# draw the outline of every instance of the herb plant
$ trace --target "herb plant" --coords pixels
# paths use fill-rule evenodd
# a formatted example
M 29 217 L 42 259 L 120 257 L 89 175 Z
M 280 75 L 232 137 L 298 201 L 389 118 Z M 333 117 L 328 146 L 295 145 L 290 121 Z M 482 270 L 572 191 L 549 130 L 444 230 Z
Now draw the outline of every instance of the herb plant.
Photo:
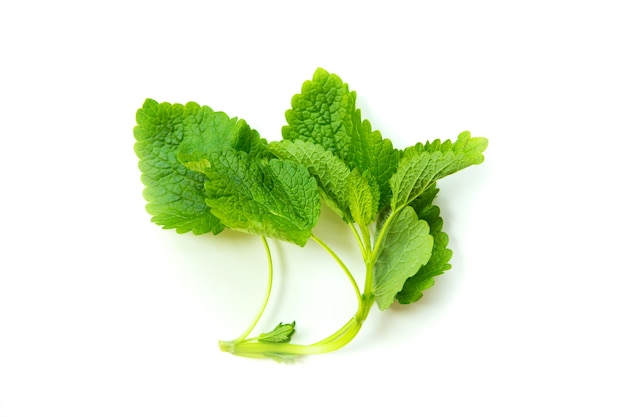
M 380 310 L 387 310 L 396 300 L 403 305 L 419 301 L 422 291 L 434 285 L 434 278 L 450 268 L 451 253 L 438 207 L 432 203 L 439 192 L 435 181 L 469 166 L 482 163 L 487 140 L 463 131 L 454 142 L 436 140 L 398 150 L 365 120 L 356 106 L 356 94 L 336 75 L 319 68 L 292 101 L 292 108 L 287 111 L 281 141 L 267 142 L 243 120 L 192 102 L 185 105 L 161 103 L 148 99 L 138 111 L 134 133 L 148 212 L 156 224 L 179 233 L 216 234 L 227 228 L 260 236 L 268 261 L 268 283 L 264 303 L 249 327 L 237 339 L 219 342 L 223 351 L 250 357 L 267 357 L 287 363 L 302 355 L 329 352 L 343 347 L 356 336 L 375 302 Z M 358 304 L 357 312 L 338 330 L 322 340 L 307 345 L 291 343 L 296 323 L 279 323 L 273 330 L 250 337 L 267 305 L 272 287 L 273 269 L 268 237 L 303 246 L 312 241 L 321 246 L 339 265 L 352 285 Z M 314 234 L 322 202 L 348 225 L 360 250 L 365 267 L 364 285 L 360 288 L 350 270 L 328 244 Z

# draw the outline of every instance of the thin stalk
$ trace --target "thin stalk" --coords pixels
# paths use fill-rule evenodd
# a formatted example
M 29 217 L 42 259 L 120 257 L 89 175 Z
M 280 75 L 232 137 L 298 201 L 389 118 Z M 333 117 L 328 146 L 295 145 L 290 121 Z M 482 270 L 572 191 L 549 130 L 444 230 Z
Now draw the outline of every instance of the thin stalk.
M 325 353 L 340 349 L 351 341 L 358 333 L 373 303 L 370 300 L 367 304 L 360 308 L 356 315 L 343 327 L 337 332 L 322 341 L 309 345 L 303 345 L 288 343 L 276 343 L 260 342 L 249 340 L 233 345 L 229 344 L 220 344 L 222 351 L 226 351 L 238 355 L 252 357 L 271 357 L 272 354 L 279 354 L 302 355 Z
M 339 329 L 329 336 L 315 343 L 306 345 L 287 343 L 278 343 L 262 342 L 255 338 L 245 339 L 249 331 L 245 335 L 232 342 L 220 342 L 221 351 L 229 352 L 236 355 L 259 358 L 266 357 L 272 357 L 276 355 L 304 355 L 326 353 L 339 349 L 349 343 L 359 332 L 374 302 L 374 298 L 368 290 L 361 296 L 357 283 L 348 268 L 332 249 L 316 236 L 312 236 L 313 240 L 321 246 L 331 255 L 344 271 L 348 277 L 358 297 L 358 308 L 355 315 Z M 366 280 L 371 282 L 373 265 L 371 251 L 367 256 L 368 260 L 367 264 Z
M 317 342 L 312 344 L 311 346 L 321 345 L 326 344 L 335 340 L 342 336 L 353 324 L 356 316 L 353 317 L 349 319 L 341 328 L 331 335 Z
M 343 340 L 344 345 L 353 338 L 358 332 L 362 324 L 366 319 L 373 304 L 374 299 L 371 297 L 367 297 L 363 296 L 364 302 L 363 302 L 355 315 L 337 331 L 328 337 L 310 345 L 311 346 L 331 345 L 339 340 Z M 347 342 L 345 339 L 347 334 L 349 334 Z
M 380 248 L 383 242 L 387 232 L 393 220 L 396 216 L 406 205 L 404 205 L 394 210 L 393 210 L 387 218 L 376 238 L 376 239 L 371 259 L 374 263 L 379 254 Z
M 356 239 L 363 257 L 364 258 L 364 260 L 367 255 L 367 253 L 371 250 L 370 248 L 369 235 L 365 241 L 364 240 L 361 233 L 361 236 L 353 223 L 350 223 L 349 226 L 352 232 Z M 367 242 L 367 247 L 366 245 Z
M 344 263 L 338 256 L 328 245 L 315 235 L 312 235 L 311 238 L 329 253 L 335 260 L 338 263 L 349 279 L 357 296 L 359 309 L 363 308 L 362 307 L 362 299 L 360 290 L 356 281 L 350 271 Z
M 351 222 L 350 227 L 354 234 L 360 246 L 363 258 L 366 264 L 368 270 L 366 273 L 366 289 L 363 294 L 371 293 L 371 282 L 368 286 L 368 281 L 367 277 L 371 277 L 371 273 L 370 270 L 372 266 L 370 261 L 372 252 L 371 251 L 371 238 L 369 230 L 367 227 L 362 227 L 359 223 L 360 235 L 355 226 Z M 314 345 L 326 344 L 339 338 L 355 323 L 353 322 L 363 321 L 367 316 L 371 305 L 369 300 L 363 304 L 363 300 L 366 296 L 361 294 L 361 300 L 360 307 L 362 306 L 365 308 L 360 308 L 357 312 L 344 326 L 328 337 L 313 344 Z
M 361 232 L 361 234 L 365 243 L 365 253 L 363 258 L 365 262 L 367 262 L 372 252 L 371 237 L 370 230 L 368 226 L 363 226 L 359 224 L 359 228 Z
M 372 292 L 374 272 L 374 268 L 375 262 L 377 255 L 373 254 L 375 256 L 370 256 L 366 263 L 366 275 L 364 283 L 364 291 L 363 296 L 366 300 L 365 301 L 366 304 L 373 301 L 373 296 Z
M 252 331 L 258 323 L 264 312 L 269 300 L 272 288 L 273 282 L 273 265 L 271 253 L 267 240 L 264 236 L 261 236 L 262 241 L 264 246 L 268 262 L 268 277 L 265 297 L 262 305 L 256 316 L 253 320 L 249 326 L 240 336 L 233 340 L 225 343 L 233 344 L 235 345 L 243 341 Z

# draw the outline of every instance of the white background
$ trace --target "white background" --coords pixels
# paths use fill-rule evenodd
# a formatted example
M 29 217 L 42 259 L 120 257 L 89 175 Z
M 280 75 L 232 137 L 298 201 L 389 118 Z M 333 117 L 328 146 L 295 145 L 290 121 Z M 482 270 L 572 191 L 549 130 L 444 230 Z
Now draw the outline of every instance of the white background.
M 624 135 L 626 82 L 624 14 L 617 1 L 427 2 L 321 0 L 314 2 L 277 1 L 131 2 L 5 2 L 0 8 L 0 220 L 0 416 L 203 416 L 228 414 L 487 416 L 626 415 L 624 224 Z M 355 90 L 365 117 L 398 147 L 436 138 L 455 138 L 463 129 L 490 139 L 485 162 L 440 182 L 440 204 L 454 254 L 452 267 L 416 305 L 373 312 L 356 340 L 338 352 L 306 358 L 293 366 L 231 356 L 218 350 L 216 340 L 234 338 L 248 323 L 262 298 L 266 271 L 263 249 L 258 238 L 230 232 L 215 236 L 178 235 L 155 226 L 145 212 L 132 132 L 136 111 L 147 97 L 172 102 L 195 101 L 243 118 L 270 140 L 278 139 L 291 98 L 319 66 L 337 74 Z M 299 330 L 295 341 L 307 343 L 331 332 L 352 315 L 357 303 L 341 270 L 317 247 L 271 242 L 277 266 L 276 288 L 260 331 L 295 318 Z M 318 232 L 355 266 L 358 260 L 348 230 L 328 217 Z

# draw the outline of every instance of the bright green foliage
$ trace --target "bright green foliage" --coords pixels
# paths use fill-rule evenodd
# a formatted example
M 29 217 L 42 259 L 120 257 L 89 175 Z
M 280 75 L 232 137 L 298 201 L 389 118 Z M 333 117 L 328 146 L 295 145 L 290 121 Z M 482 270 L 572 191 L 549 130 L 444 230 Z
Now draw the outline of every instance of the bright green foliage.
M 280 159 L 292 161 L 306 167 L 312 176 L 317 180 L 322 198 L 327 205 L 347 222 L 351 222 L 349 215 L 349 202 L 347 193 L 349 185 L 350 170 L 343 161 L 321 146 L 313 143 L 298 140 L 294 142 L 284 141 L 270 143 L 269 148 L 272 153 Z
M 271 358 L 280 362 L 291 362 L 301 355 L 328 352 L 341 348 L 356 336 L 375 301 L 381 311 L 387 309 L 396 301 L 404 305 L 419 300 L 439 275 L 450 268 L 451 252 L 438 207 L 433 204 L 438 192 L 435 182 L 451 174 L 482 161 L 488 140 L 462 132 L 455 142 L 436 140 L 398 150 L 365 120 L 356 106 L 356 94 L 336 75 L 319 68 L 292 99 L 292 108 L 287 111 L 282 140 L 268 143 L 244 121 L 193 103 L 185 105 L 163 103 L 147 100 L 137 114 L 136 141 L 135 147 L 145 188 L 146 208 L 157 224 L 181 232 L 218 233 L 225 227 L 261 236 L 268 260 L 268 284 L 264 304 L 249 327 L 237 339 L 219 342 L 223 351 L 248 357 Z M 345 273 L 355 291 L 358 305 L 355 315 L 330 336 L 311 344 L 294 344 L 295 322 L 280 325 L 255 337 L 248 336 L 258 323 L 268 303 L 273 281 L 273 262 L 267 238 L 274 238 L 303 246 L 310 241 L 317 243 L 334 259 Z M 315 235 L 321 201 L 348 224 L 360 249 L 365 267 L 365 279 L 361 289 L 349 269 L 329 245 Z
M 291 341 L 291 338 L 295 332 L 295 320 L 294 322 L 285 324 L 279 323 L 272 331 L 265 333 L 261 333 L 257 338 L 259 341 L 271 343 L 287 343 Z
M 337 75 L 331 74 L 322 69 L 318 69 L 311 80 L 304 83 L 301 94 L 296 95 L 292 100 L 292 108 L 286 112 L 287 126 L 283 127 L 283 139 L 292 141 L 300 140 L 319 144 L 345 162 L 350 169 L 357 169 L 362 173 L 368 172 L 377 183 L 380 191 L 379 208 L 385 208 L 390 198 L 389 179 L 395 171 L 401 152 L 395 148 L 389 139 L 383 139 L 379 131 L 373 131 L 369 121 L 361 119 L 361 113 L 356 107 L 356 93 L 349 90 L 348 85 L 343 83 Z
M 380 191 L 380 196 L 378 210 L 384 209 L 389 203 L 391 196 L 391 192 L 389 180 L 396 170 L 398 162 L 401 156 L 401 152 L 393 147 L 392 142 L 388 139 L 383 139 L 379 131 L 372 131 L 369 121 L 365 120 L 360 125 L 352 142 L 351 153 L 351 166 L 355 167 L 361 172 L 368 172 L 375 180 Z M 356 111 L 355 122 L 360 119 L 360 111 Z
M 380 309 L 384 310 L 390 307 L 396 295 L 403 287 L 407 279 L 416 273 L 421 266 L 427 263 L 431 255 L 433 246 L 433 238 L 429 233 L 429 227 L 426 221 L 420 220 L 412 207 L 404 207 L 395 217 L 389 219 L 390 225 L 382 237 L 383 245 L 374 267 L 373 293 Z
M 142 181 L 145 185 L 144 196 L 148 203 L 145 209 L 153 216 L 152 221 L 168 229 L 174 228 L 180 233 L 191 231 L 196 234 L 211 232 L 218 234 L 224 227 L 217 218 L 210 213 L 209 207 L 205 204 L 204 185 L 204 177 L 180 164 L 177 159 L 177 151 L 180 144 L 184 139 L 184 122 L 186 117 L 191 116 L 200 108 L 192 102 L 186 105 L 163 103 L 159 104 L 153 100 L 146 100 L 143 106 L 137 113 L 137 125 L 133 131 L 136 138 L 135 150 L 140 160 L 139 167 L 142 172 Z
M 368 181 L 366 177 L 361 175 L 357 170 L 353 170 L 348 179 L 348 193 L 349 209 L 353 219 L 357 224 L 364 225 L 368 225 L 374 221 L 378 212 L 380 193 L 378 189 L 378 184 L 372 180 Z
M 469 131 L 465 131 L 458 135 L 457 140 L 453 142 L 449 139 L 443 142 L 439 139 L 432 141 L 428 141 L 423 144 L 419 143 L 411 147 L 406 148 L 404 152 L 405 156 L 411 156 L 417 153 L 426 152 L 434 152 L 438 151 L 444 154 L 452 153 L 455 154 L 454 159 L 456 165 L 452 166 L 450 170 L 446 175 L 457 171 L 465 167 L 482 163 L 484 159 L 482 152 L 486 150 L 488 143 L 487 139 L 480 137 L 472 137 Z
M 319 144 L 343 160 L 347 161 L 354 129 L 354 120 L 356 93 L 350 92 L 347 85 L 337 76 L 329 73 L 322 69 L 317 69 L 311 81 L 307 81 L 303 84 L 301 93 L 294 96 L 292 100 L 292 109 L 286 112 L 287 125 L 282 128 L 283 138 L 292 141 L 298 140 L 307 141 Z
M 395 174 L 391 177 L 390 182 L 393 195 L 391 201 L 392 208 L 397 208 L 410 202 L 438 180 L 471 165 L 480 164 L 484 159 L 482 152 L 487 148 L 487 140 L 483 138 L 472 138 L 469 132 L 462 132 L 456 142 L 452 144 L 449 140 L 441 144 L 438 139 L 431 144 L 424 145 L 420 144 L 406 149 Z
M 431 256 L 428 262 L 418 270 L 416 274 L 407 279 L 402 289 L 396 296 L 399 303 L 404 304 L 409 304 L 418 301 L 423 295 L 423 291 L 433 286 L 435 282 L 434 278 L 442 274 L 451 268 L 449 262 L 452 256 L 452 251 L 447 248 L 448 240 L 447 234 L 442 231 L 443 221 L 440 215 L 440 209 L 432 203 L 439 190 L 433 185 L 413 201 L 411 205 L 415 210 L 419 218 L 427 222 L 430 229 L 430 234 L 433 238 L 433 247 Z
M 275 159 L 265 160 L 254 158 L 242 151 L 228 150 L 211 155 L 209 165 L 204 171 L 208 179 L 205 184 L 207 196 L 206 202 L 213 214 L 221 220 L 223 224 L 232 229 L 288 241 L 304 246 L 311 235 L 312 228 L 316 225 L 320 211 L 320 200 L 315 179 L 310 176 L 307 169 L 292 162 Z
M 260 138 L 259 133 L 251 129 L 245 121 L 234 118 L 229 118 L 224 112 L 216 112 L 206 106 L 201 107 L 194 103 L 190 103 L 186 106 L 190 109 L 188 116 L 184 120 L 184 140 L 179 144 L 177 155 L 181 162 L 193 161 L 212 152 L 217 152 L 227 149 L 241 150 L 255 157 L 265 157 L 269 156 L 267 149 L 267 141 Z

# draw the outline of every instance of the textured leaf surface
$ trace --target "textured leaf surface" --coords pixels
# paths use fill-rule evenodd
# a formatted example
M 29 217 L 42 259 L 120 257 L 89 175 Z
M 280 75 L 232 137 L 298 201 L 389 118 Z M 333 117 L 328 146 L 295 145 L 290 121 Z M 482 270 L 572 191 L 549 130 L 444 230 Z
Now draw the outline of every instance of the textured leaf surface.
M 388 139 L 383 139 L 379 131 L 372 131 L 371 125 L 368 120 L 360 121 L 360 111 L 357 110 L 354 123 L 357 127 L 351 144 L 350 161 L 350 166 L 357 169 L 363 173 L 368 172 L 370 176 L 374 178 L 378 186 L 380 196 L 379 201 L 379 206 L 376 210 L 382 209 L 389 204 L 391 197 L 391 191 L 389 181 L 391 177 L 396 171 L 399 160 L 401 156 L 401 152 L 394 148 L 392 142 Z
M 314 74 L 313 79 L 305 82 L 302 87 L 301 93 L 296 95 L 292 99 L 292 108 L 286 112 L 286 118 L 288 125 L 282 128 L 283 138 L 291 141 L 300 140 L 319 144 L 344 161 L 348 160 L 348 156 L 354 128 L 353 124 L 355 108 L 356 94 L 349 91 L 348 87 L 337 75 L 331 74 L 320 68 Z
M 258 337 L 258 342 L 275 343 L 285 343 L 290 342 L 291 338 L 295 332 L 295 320 L 294 322 L 285 324 L 281 322 L 271 331 L 266 333 L 261 333 Z
M 424 290 L 433 286 L 435 282 L 434 278 L 442 274 L 451 268 L 449 262 L 452 256 L 452 251 L 447 248 L 448 240 L 447 234 L 442 231 L 443 221 L 440 215 L 440 210 L 437 206 L 433 205 L 433 201 L 439 191 L 434 185 L 414 200 L 411 205 L 415 210 L 419 218 L 429 223 L 430 233 L 433 238 L 433 245 L 432 254 L 428 262 L 418 270 L 416 274 L 407 279 L 402 289 L 396 296 L 397 300 L 402 304 L 407 304 L 415 302 L 422 298 Z
M 292 161 L 306 167 L 312 176 L 316 179 L 320 189 L 320 193 L 325 202 L 332 210 L 346 221 L 351 221 L 349 209 L 349 198 L 348 193 L 350 170 L 342 160 L 318 144 L 298 140 L 294 142 L 285 140 L 270 143 L 269 147 L 272 153 L 281 159 Z
M 472 137 L 470 131 L 465 131 L 459 134 L 456 141 L 447 140 L 442 142 L 439 138 L 431 142 L 429 141 L 423 144 L 419 143 L 414 146 L 405 149 L 405 154 L 410 156 L 415 153 L 426 152 L 433 152 L 438 151 L 444 153 L 452 152 L 455 154 L 463 156 L 463 162 L 466 166 L 475 165 L 482 163 L 484 159 L 483 153 L 486 149 L 488 144 L 488 139 L 481 137 Z
M 428 262 L 433 248 L 433 238 L 429 233 L 429 226 L 424 220 L 420 220 L 412 207 L 408 206 L 403 209 L 393 218 L 384 238 L 383 245 L 374 267 L 373 293 L 379 308 L 384 310 L 390 307 L 396 295 L 403 287 L 406 280 L 417 272 L 420 267 Z
M 319 217 L 320 203 L 316 180 L 311 176 L 306 168 L 293 162 L 275 159 L 265 160 L 254 158 L 242 151 L 227 150 L 209 155 L 209 166 L 203 171 L 208 179 L 205 184 L 207 195 L 207 204 L 211 207 L 212 213 L 228 227 L 233 229 L 288 241 L 304 246 L 311 234 L 311 230 L 316 224 Z
M 205 161 L 208 154 L 228 149 L 240 150 L 256 157 L 270 156 L 267 150 L 267 141 L 264 139 L 243 120 L 235 118 L 229 118 L 224 112 L 217 112 L 206 106 L 201 107 L 192 102 L 188 107 L 190 111 L 183 123 L 184 133 L 184 139 L 180 144 L 177 154 L 178 159 L 189 168 L 202 173 L 203 166 L 195 163 Z
M 196 235 L 209 232 L 218 233 L 225 228 L 216 217 L 212 215 L 205 203 L 204 175 L 192 171 L 180 164 L 176 157 L 178 147 L 185 138 L 184 120 L 187 116 L 193 117 L 199 108 L 194 102 L 186 105 L 161 103 L 148 99 L 136 115 L 137 125 L 133 131 L 136 139 L 135 151 L 139 159 L 139 168 L 142 173 L 141 179 L 145 186 L 144 195 L 147 202 L 146 209 L 152 216 L 152 221 L 168 229 L 175 229 L 179 233 L 191 231 Z
M 350 175 L 348 183 L 348 196 L 350 212 L 352 217 L 358 224 L 366 226 L 373 222 L 378 212 L 378 206 L 380 195 L 377 183 L 372 181 L 371 182 L 364 176 L 362 176 L 355 168 Z
M 391 205 L 394 209 L 409 203 L 432 185 L 439 179 L 472 165 L 481 163 L 484 159 L 482 152 L 487 148 L 487 141 L 483 138 L 472 138 L 469 132 L 463 132 L 454 143 L 449 140 L 443 143 L 437 140 L 430 144 L 418 144 L 405 150 L 404 154 L 398 165 L 397 170 L 390 180 L 392 194 Z
M 350 170 L 357 169 L 361 174 L 366 174 L 375 181 L 380 194 L 379 207 L 382 208 L 388 204 L 391 197 L 389 181 L 396 169 L 401 153 L 394 148 L 390 140 L 384 139 L 379 131 L 373 131 L 369 121 L 361 119 L 361 112 L 356 107 L 356 95 L 336 74 L 330 74 L 322 69 L 318 69 L 311 80 L 304 83 L 301 94 L 294 96 L 291 109 L 286 112 L 287 126 L 283 127 L 283 138 L 294 141 L 299 140 L 318 144 L 344 162 Z

